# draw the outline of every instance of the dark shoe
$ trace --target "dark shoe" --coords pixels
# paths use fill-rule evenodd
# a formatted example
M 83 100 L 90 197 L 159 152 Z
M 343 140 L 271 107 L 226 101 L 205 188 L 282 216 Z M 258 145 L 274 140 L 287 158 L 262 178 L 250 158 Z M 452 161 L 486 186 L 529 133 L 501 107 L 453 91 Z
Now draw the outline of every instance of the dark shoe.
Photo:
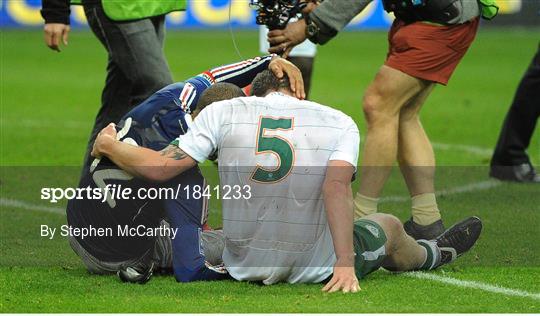
M 491 166 L 489 176 L 504 181 L 509 181 L 527 183 L 540 183 L 540 175 L 536 173 L 534 167 L 529 163 L 525 163 L 515 166 Z
M 445 229 L 442 220 L 439 220 L 429 225 L 421 225 L 414 222 L 412 218 L 404 223 L 404 229 L 408 235 L 412 237 L 416 240 L 422 239 L 429 240 L 433 240 L 443 233 Z
M 447 230 L 440 236 L 435 241 L 440 250 L 441 257 L 439 263 L 435 266 L 438 267 L 451 262 L 462 255 L 473 247 L 480 235 L 482 228 L 482 221 L 477 217 L 471 217 L 456 224 Z
M 143 265 L 131 267 L 127 267 L 120 270 L 117 273 L 122 282 L 135 283 L 144 284 L 148 282 L 152 276 L 154 267 L 153 261 L 149 266 Z

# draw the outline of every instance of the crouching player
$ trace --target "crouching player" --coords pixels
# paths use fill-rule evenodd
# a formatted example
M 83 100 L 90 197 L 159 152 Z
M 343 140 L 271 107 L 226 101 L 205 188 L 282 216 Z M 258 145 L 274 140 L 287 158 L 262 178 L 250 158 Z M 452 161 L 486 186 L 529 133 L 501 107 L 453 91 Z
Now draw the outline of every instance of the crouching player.
M 201 111 L 188 132 L 160 152 L 134 146 L 117 141 L 117 131 L 111 126 L 104 128 L 96 138 L 92 154 L 97 157 L 106 157 L 131 174 L 140 178 L 166 182 L 209 158 L 219 149 L 220 185 L 247 184 L 251 186 L 252 198 L 223 200 L 223 231 L 227 241 L 224 249 L 223 260 L 226 268 L 232 277 L 238 280 L 261 281 L 266 285 L 281 282 L 298 283 L 319 283 L 329 280 L 323 290 L 330 291 L 355 292 L 359 290 L 358 279 L 381 267 L 396 271 L 429 270 L 451 262 L 471 248 L 479 237 L 482 225 L 478 218 L 472 217 L 457 224 L 434 240 L 415 240 L 406 234 L 401 223 L 396 217 L 385 214 L 373 214 L 353 223 L 353 202 L 351 184 L 356 168 L 359 146 L 359 131 L 353 120 L 341 112 L 319 104 L 295 98 L 286 80 L 279 80 L 267 70 L 257 76 L 252 84 L 252 93 L 258 97 L 240 98 L 215 103 Z
M 220 279 L 226 277 L 225 270 L 214 267 L 221 262 L 223 243 L 219 232 L 207 230 L 203 231 L 207 215 L 207 200 L 203 197 L 197 199 L 181 190 L 186 187 L 205 186 L 204 179 L 198 168 L 192 168 L 183 174 L 171 179 L 158 187 L 177 189 L 180 194 L 154 200 L 139 196 L 137 192 L 148 192 L 157 185 L 148 181 L 137 179 L 123 171 L 108 158 L 94 160 L 89 169 L 85 171 L 78 187 L 101 188 L 107 197 L 105 201 L 90 199 L 68 201 L 67 218 L 69 226 L 76 228 L 90 227 L 106 229 L 114 233 L 107 236 L 71 236 L 70 244 L 90 272 L 99 274 L 118 273 L 122 280 L 143 283 L 149 279 L 155 266 L 162 268 L 173 268 L 176 279 L 181 282 Z M 287 75 L 296 79 L 291 88 L 295 90 L 300 98 L 304 97 L 303 85 L 300 72 L 290 63 L 276 56 L 264 56 L 212 69 L 188 80 L 170 85 L 159 91 L 124 116 L 117 126 L 117 141 L 154 150 L 161 150 L 189 129 L 192 119 L 206 106 L 211 103 L 244 95 L 240 88 L 248 85 L 257 73 L 270 68 L 278 76 Z M 160 232 L 159 234 L 126 235 L 121 232 L 142 227 L 143 231 Z M 111 188 L 118 190 L 130 190 L 132 195 L 122 198 L 110 192 Z

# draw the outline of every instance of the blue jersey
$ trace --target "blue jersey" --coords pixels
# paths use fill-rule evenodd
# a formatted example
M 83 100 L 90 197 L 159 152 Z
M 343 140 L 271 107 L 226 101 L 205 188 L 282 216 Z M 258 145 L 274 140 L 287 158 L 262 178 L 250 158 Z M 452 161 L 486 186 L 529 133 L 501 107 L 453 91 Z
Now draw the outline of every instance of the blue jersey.
M 248 86 L 256 75 L 267 68 L 269 63 L 273 56 L 269 55 L 262 57 L 258 57 L 237 63 L 214 68 L 200 74 L 185 81 L 172 84 L 160 90 L 125 115 L 119 125 L 120 130 L 125 120 L 131 118 L 132 122 L 130 131 L 134 130 L 138 138 L 137 145 L 155 150 L 161 150 L 180 135 L 184 135 L 189 127 L 186 121 L 186 115 L 194 111 L 200 96 L 206 89 L 215 83 L 222 82 L 232 83 L 240 87 Z
M 223 274 L 217 272 L 207 266 L 203 250 L 200 245 L 200 235 L 207 216 L 207 208 L 208 202 L 205 198 L 195 199 L 180 194 L 173 199 L 159 200 L 134 199 L 103 202 L 95 200 L 73 200 L 68 203 L 67 213 L 69 225 L 76 227 L 112 227 L 118 225 L 143 225 L 147 227 L 158 227 L 162 219 L 168 219 L 171 228 L 178 228 L 176 237 L 172 239 L 173 257 L 173 270 L 178 281 L 211 280 L 223 278 Z M 187 132 L 191 119 L 189 115 L 195 108 L 199 98 L 205 89 L 219 82 L 233 83 L 241 87 L 247 86 L 260 71 L 267 69 L 272 56 L 265 56 L 211 69 L 185 81 L 172 84 L 160 90 L 125 115 L 117 125 L 119 140 L 139 146 L 157 150 L 163 149 L 179 136 Z M 108 238 L 95 237 L 77 240 L 88 252 L 100 260 L 117 262 L 139 258 L 149 252 L 156 242 L 150 238 L 126 238 L 122 237 Z M 94 162 L 81 179 L 79 187 L 99 187 L 105 184 L 116 184 L 136 189 L 156 186 L 142 180 L 130 177 L 122 171 L 109 160 L 105 158 Z M 163 185 L 171 187 L 205 185 L 204 179 L 199 169 L 195 167 Z

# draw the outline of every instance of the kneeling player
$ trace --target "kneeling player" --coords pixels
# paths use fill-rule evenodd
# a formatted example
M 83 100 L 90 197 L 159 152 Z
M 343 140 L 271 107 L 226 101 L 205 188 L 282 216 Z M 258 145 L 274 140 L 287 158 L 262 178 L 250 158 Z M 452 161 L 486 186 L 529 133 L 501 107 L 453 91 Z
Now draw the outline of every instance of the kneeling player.
M 71 237 L 70 243 L 75 252 L 79 255 L 90 272 L 99 274 L 120 272 L 122 280 L 144 282 L 148 280 L 155 264 L 163 268 L 173 267 L 177 281 L 210 280 L 226 277 L 223 271 L 212 267 L 220 262 L 223 245 L 218 232 L 203 232 L 207 214 L 207 201 L 204 197 L 197 199 L 185 194 L 184 187 L 205 186 L 204 179 L 198 168 L 192 168 L 184 174 L 161 184 L 159 188 L 178 190 L 180 194 L 160 200 L 153 200 L 137 195 L 157 188 L 155 184 L 135 178 L 123 171 L 107 158 L 94 160 L 89 170 L 85 171 L 78 187 L 101 188 L 105 193 L 114 187 L 118 190 L 131 190 L 133 195 L 120 199 L 118 194 L 108 194 L 105 204 L 100 200 L 72 200 L 68 203 L 67 214 L 68 224 L 75 228 L 94 227 L 111 229 L 112 236 Z M 173 84 L 162 89 L 125 115 L 117 127 L 117 139 L 121 142 L 160 151 L 179 135 L 184 134 L 189 128 L 192 118 L 211 102 L 243 96 L 240 88 L 249 84 L 256 74 L 268 68 L 280 75 L 286 74 L 300 79 L 294 83 L 298 96 L 303 97 L 303 88 L 299 71 L 292 64 L 282 59 L 270 55 L 212 69 L 186 81 Z M 165 218 L 171 226 L 159 231 L 168 234 L 126 236 L 126 228 L 157 228 L 165 224 Z M 204 91 L 210 86 L 215 87 L 210 91 Z M 213 241 L 210 247 L 209 238 Z

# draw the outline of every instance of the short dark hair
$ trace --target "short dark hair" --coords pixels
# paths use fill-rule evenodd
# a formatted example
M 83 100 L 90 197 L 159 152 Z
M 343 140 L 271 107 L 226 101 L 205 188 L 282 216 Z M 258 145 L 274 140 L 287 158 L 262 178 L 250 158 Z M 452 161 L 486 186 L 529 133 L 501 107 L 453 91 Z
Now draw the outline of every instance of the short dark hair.
M 251 91 L 251 95 L 259 97 L 265 96 L 267 94 L 271 91 L 277 91 L 284 88 L 290 89 L 290 83 L 289 79 L 285 73 L 283 78 L 279 79 L 275 76 L 273 72 L 269 70 L 264 70 L 257 75 L 252 82 Z
M 246 96 L 240 87 L 230 83 L 216 83 L 204 91 L 200 97 L 197 104 L 195 112 L 199 112 L 207 106 L 212 103 L 224 100 L 232 99 L 237 97 L 241 97 Z

